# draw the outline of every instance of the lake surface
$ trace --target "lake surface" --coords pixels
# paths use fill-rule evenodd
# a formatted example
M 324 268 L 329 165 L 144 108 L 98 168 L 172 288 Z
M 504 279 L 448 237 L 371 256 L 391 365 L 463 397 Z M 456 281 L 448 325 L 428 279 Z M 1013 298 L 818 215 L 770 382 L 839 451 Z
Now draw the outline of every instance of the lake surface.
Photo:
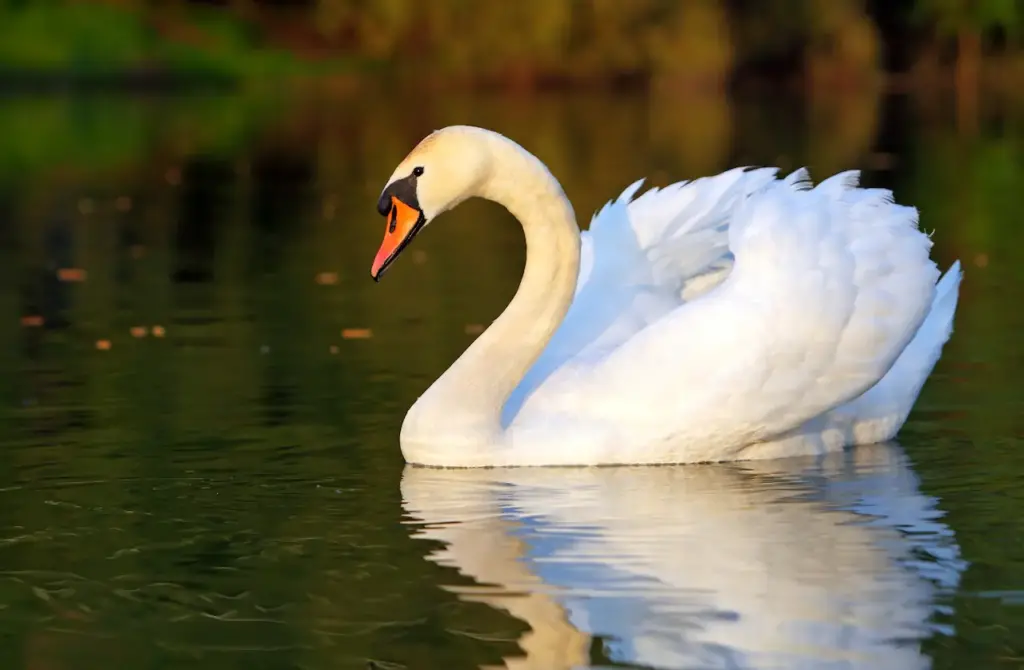
M 1024 106 L 987 102 L 974 123 L 955 120 L 948 103 L 862 95 L 796 101 L 672 95 L 534 97 L 424 96 L 407 105 L 384 94 L 330 98 L 0 99 L 0 559 L 0 667 L 40 670 L 100 668 L 448 668 L 974 668 L 1024 665 L 1024 362 L 1018 342 L 1024 319 L 1018 303 L 1024 286 Z M 918 205 L 941 267 L 962 258 L 966 270 L 954 336 L 898 441 L 820 459 L 719 466 L 459 472 L 404 468 L 396 440 L 405 409 L 503 307 L 518 283 L 524 257 L 520 229 L 496 204 L 468 202 L 420 238 L 378 285 L 367 274 L 383 230 L 375 198 L 394 166 L 424 133 L 450 123 L 478 123 L 506 133 L 536 153 L 562 181 L 582 221 L 639 176 L 659 185 L 744 164 L 809 165 L 814 178 L 862 166 L 866 183 L 893 188 L 899 201 Z

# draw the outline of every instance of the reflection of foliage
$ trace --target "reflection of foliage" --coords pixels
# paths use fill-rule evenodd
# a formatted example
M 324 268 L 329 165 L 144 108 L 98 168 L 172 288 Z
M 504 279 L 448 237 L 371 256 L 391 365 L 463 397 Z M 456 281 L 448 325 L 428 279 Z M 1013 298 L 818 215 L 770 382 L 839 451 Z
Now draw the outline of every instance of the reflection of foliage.
M 1019 93 L 1019 82 L 1024 69 L 1020 60 L 1006 59 L 995 64 L 994 71 L 986 75 L 982 62 L 987 52 L 995 50 L 995 36 L 1002 33 L 1006 47 L 1020 46 L 1019 38 L 1024 32 L 1024 5 L 1018 0 L 922 0 L 915 5 L 915 13 L 918 19 L 932 26 L 940 39 L 955 37 L 956 45 L 955 76 L 958 112 L 962 129 L 968 131 L 974 127 L 977 114 L 977 91 L 979 83 L 988 80 L 997 83 L 1001 80 L 1009 83 L 1008 89 Z
M 914 176 L 908 198 L 921 200 L 922 216 L 927 227 L 941 229 L 946 244 L 953 244 L 958 255 L 981 253 L 997 255 L 1011 252 L 1021 246 L 1015 243 L 1024 233 L 1019 223 L 1018 193 L 1024 184 L 1024 168 L 1020 161 L 1024 146 L 1024 135 L 1008 124 L 1008 128 L 997 137 L 983 135 L 972 142 L 946 134 L 940 135 L 933 131 L 918 142 Z
M 810 97 L 807 140 L 810 145 L 808 162 L 815 175 L 823 176 L 844 170 L 853 169 L 864 165 L 878 131 L 880 96 L 863 94 L 857 91 L 842 90 L 834 93 L 813 92 Z
M 824 70 L 843 67 L 871 71 L 878 65 L 879 39 L 874 23 L 865 11 L 864 3 L 859 0 L 838 0 L 827 2 L 815 0 L 796 0 L 792 2 L 742 2 L 744 9 L 735 16 L 741 46 L 749 52 L 746 57 L 755 59 L 764 55 L 784 57 L 794 52 L 804 51 L 803 56 L 812 67 Z
M 9 101 L 0 107 L 0 180 L 30 175 L 39 170 L 57 166 L 95 173 L 130 165 L 146 154 L 160 149 L 161 142 L 214 151 L 231 151 L 244 142 L 255 121 L 266 115 L 278 103 L 273 97 L 254 97 L 237 98 L 237 104 L 227 105 L 215 98 L 191 98 L 187 102 L 122 98 L 20 98 Z
M 0 9 L 0 64 L 6 67 L 23 66 L 43 68 L 52 67 L 84 68 L 97 57 L 122 62 L 140 62 L 147 56 L 147 34 L 139 28 L 137 17 L 132 12 L 107 7 L 75 3 L 58 9 L 54 7 L 27 6 L 19 10 Z

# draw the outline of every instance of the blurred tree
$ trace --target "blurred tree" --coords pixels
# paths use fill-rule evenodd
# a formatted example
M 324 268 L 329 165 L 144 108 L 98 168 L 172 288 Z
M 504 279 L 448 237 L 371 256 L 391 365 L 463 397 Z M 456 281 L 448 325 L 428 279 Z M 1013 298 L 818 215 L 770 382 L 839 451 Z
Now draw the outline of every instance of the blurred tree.
M 691 0 L 687 2 L 659 2 L 645 33 L 644 42 L 651 71 L 661 76 L 669 76 L 676 80 L 681 76 L 706 82 L 724 83 L 733 66 L 734 54 L 729 16 L 724 4 L 718 0 Z
M 415 17 L 414 4 L 407 0 L 317 0 L 312 12 L 313 24 L 319 33 L 331 40 L 371 58 L 387 58 L 399 50 L 400 42 L 408 31 L 411 21 Z
M 881 61 L 881 45 L 877 26 L 867 13 L 863 0 L 835 0 L 827 3 L 813 0 L 805 0 L 808 22 L 808 33 L 805 38 L 805 67 L 813 82 L 860 79 L 876 74 Z
M 940 38 L 955 37 L 956 43 L 955 86 L 957 98 L 957 107 L 962 129 L 972 125 L 976 115 L 979 72 L 984 49 L 984 36 L 996 29 L 1008 36 L 1018 36 L 1024 27 L 1024 5 L 1018 0 L 918 0 L 915 6 L 916 18 L 933 24 Z

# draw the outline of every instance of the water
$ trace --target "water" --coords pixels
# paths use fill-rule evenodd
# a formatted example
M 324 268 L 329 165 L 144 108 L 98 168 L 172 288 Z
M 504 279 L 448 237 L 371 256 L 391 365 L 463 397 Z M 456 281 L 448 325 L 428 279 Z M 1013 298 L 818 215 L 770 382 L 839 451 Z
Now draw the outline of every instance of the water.
M 513 99 L 437 95 L 400 105 L 386 95 L 363 94 L 341 99 L 21 99 L 0 101 L 0 467 L 0 666 L 8 668 L 367 668 L 583 667 L 1011 667 L 1024 662 L 1024 507 L 1019 293 L 1024 286 L 1020 195 L 1024 190 L 1024 109 L 994 102 L 960 132 L 944 104 L 857 95 L 805 101 L 582 95 Z M 966 270 L 955 334 L 897 444 L 881 445 L 813 461 L 671 468 L 456 472 L 405 469 L 396 437 L 405 409 L 501 309 L 516 288 L 523 260 L 521 233 L 505 212 L 487 203 L 468 202 L 421 236 L 378 286 L 367 275 L 383 226 L 373 207 L 384 179 L 420 136 L 448 123 L 479 123 L 507 133 L 537 153 L 562 181 L 582 221 L 638 176 L 659 184 L 746 164 L 810 165 L 815 177 L 862 165 L 867 183 L 885 185 L 920 209 L 942 267 L 961 257 Z

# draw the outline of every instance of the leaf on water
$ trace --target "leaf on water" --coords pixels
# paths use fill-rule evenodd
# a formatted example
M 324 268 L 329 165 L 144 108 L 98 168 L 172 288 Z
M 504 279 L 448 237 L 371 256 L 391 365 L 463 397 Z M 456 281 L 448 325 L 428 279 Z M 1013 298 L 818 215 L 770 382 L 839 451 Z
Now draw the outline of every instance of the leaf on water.
M 372 330 L 368 328 L 346 328 L 341 331 L 341 337 L 344 339 L 368 339 L 372 337 Z
M 60 268 L 57 272 L 58 280 L 62 282 L 81 282 L 85 281 L 87 277 L 87 273 L 84 269 L 78 268 Z

